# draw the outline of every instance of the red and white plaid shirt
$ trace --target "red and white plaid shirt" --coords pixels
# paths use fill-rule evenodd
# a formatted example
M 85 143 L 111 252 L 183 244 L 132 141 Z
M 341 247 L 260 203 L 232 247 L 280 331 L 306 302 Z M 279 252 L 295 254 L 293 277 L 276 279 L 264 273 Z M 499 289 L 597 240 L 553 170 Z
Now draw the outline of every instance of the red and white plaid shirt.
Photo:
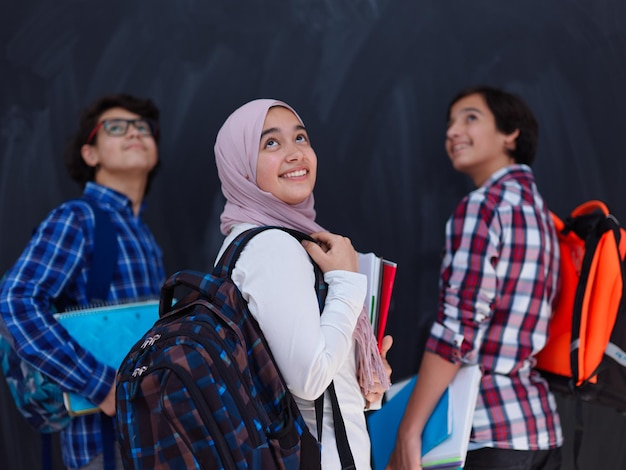
M 445 253 L 442 263 L 439 306 L 437 318 L 431 330 L 426 349 L 456 363 L 460 362 L 479 363 L 482 367 L 483 375 L 473 423 L 471 448 L 484 447 L 524 450 L 545 449 L 560 446 L 563 439 L 555 401 L 546 383 L 533 368 L 535 362 L 534 355 L 545 345 L 552 304 L 558 286 L 559 252 L 556 234 L 549 211 L 537 189 L 532 172 L 527 165 L 512 165 L 495 172 L 484 185 L 467 195 L 459 204 L 447 223 Z

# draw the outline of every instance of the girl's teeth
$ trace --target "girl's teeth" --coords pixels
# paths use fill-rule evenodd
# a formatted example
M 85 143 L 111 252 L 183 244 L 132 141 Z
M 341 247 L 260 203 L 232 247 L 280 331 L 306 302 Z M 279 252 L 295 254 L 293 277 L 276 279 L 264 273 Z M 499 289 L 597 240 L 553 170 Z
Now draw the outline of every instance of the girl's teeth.
M 296 171 L 289 173 L 288 173 L 283 176 L 287 178 L 291 177 L 295 177 L 302 176 L 306 175 L 306 170 L 298 170 L 300 171 Z

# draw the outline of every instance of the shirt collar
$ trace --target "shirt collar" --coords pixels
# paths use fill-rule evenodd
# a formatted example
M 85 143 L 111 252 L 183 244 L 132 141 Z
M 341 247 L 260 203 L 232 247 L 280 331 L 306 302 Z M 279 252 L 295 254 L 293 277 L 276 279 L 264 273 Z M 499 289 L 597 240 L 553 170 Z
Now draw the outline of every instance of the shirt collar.
M 486 182 L 481 188 L 487 188 L 492 186 L 502 181 L 513 178 L 519 179 L 521 177 L 532 178 L 532 170 L 528 165 L 524 164 L 518 164 L 514 164 L 508 165 L 498 170 L 491 175 Z
M 127 196 L 110 188 L 91 181 L 88 181 L 85 187 L 83 195 L 89 199 L 97 202 L 103 206 L 107 206 L 118 212 L 125 211 L 130 211 L 132 214 L 132 202 Z M 140 214 L 143 210 L 145 204 L 142 203 Z

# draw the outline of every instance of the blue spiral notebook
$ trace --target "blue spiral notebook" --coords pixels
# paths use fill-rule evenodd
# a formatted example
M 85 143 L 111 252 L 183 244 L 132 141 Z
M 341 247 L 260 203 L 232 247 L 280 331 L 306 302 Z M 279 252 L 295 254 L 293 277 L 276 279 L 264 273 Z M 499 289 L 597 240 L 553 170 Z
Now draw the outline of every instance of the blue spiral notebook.
M 374 412 L 368 416 L 367 420 L 372 449 L 372 462 L 373 470 L 384 470 L 388 462 L 394 447 L 398 428 L 404 414 L 405 409 L 418 377 L 414 376 L 382 406 L 380 410 Z M 448 391 L 447 389 L 433 411 L 425 427 L 422 438 L 422 455 L 427 453 L 450 436 L 452 431 L 452 417 Z
M 158 300 L 138 302 L 90 308 L 55 314 L 57 320 L 79 344 L 93 354 L 99 361 L 117 369 L 131 348 L 158 319 Z M 99 408 L 93 403 L 84 397 L 71 393 L 64 393 L 64 401 L 70 415 L 76 416 L 98 412 Z

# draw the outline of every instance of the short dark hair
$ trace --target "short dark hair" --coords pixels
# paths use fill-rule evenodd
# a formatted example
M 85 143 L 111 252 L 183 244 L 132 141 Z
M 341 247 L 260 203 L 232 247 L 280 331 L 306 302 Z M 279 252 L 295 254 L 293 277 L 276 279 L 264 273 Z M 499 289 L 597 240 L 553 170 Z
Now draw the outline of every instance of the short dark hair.
M 155 124 L 155 131 L 153 136 L 158 148 L 159 136 L 159 110 L 152 100 L 139 98 L 123 93 L 103 96 L 83 110 L 80 117 L 78 130 L 69 138 L 65 150 L 65 164 L 70 177 L 84 188 L 86 183 L 95 179 L 96 168 L 86 164 L 81 155 L 81 147 L 86 144 L 90 134 L 97 124 L 101 115 L 109 109 L 119 107 L 136 114 L 144 118 L 152 120 Z M 146 188 L 147 192 L 160 164 L 160 158 L 149 174 Z M 97 138 L 97 134 L 90 143 L 95 144 Z
M 505 134 L 509 134 L 519 129 L 519 135 L 516 140 L 515 150 L 509 150 L 509 154 L 518 164 L 532 165 L 536 152 L 538 137 L 538 124 L 532 111 L 526 103 L 518 96 L 490 86 L 479 85 L 463 89 L 453 98 L 448 107 L 448 118 L 453 105 L 461 99 L 469 95 L 478 94 L 482 96 L 495 119 L 496 129 Z

